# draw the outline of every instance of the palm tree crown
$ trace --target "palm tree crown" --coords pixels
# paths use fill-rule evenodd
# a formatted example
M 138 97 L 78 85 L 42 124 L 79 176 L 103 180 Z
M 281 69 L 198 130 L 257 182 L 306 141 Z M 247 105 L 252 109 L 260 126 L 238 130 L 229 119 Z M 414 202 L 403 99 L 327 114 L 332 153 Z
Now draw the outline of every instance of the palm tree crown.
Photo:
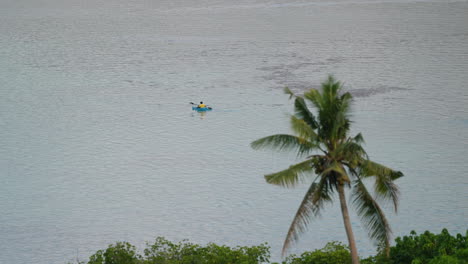
M 307 91 L 303 96 L 295 95 L 287 87 L 284 91 L 294 99 L 295 114 L 291 116 L 291 128 L 295 135 L 280 134 L 264 137 L 251 143 L 252 148 L 256 149 L 269 148 L 277 150 L 296 150 L 299 156 L 306 157 L 304 161 L 293 165 L 282 171 L 266 175 L 265 178 L 268 183 L 286 187 L 293 187 L 312 176 L 315 177 L 303 199 L 287 233 L 283 248 L 283 256 L 291 243 L 296 241 L 301 233 L 305 231 L 311 218 L 318 216 L 326 203 L 332 202 L 334 191 L 338 192 L 345 228 L 350 246 L 353 263 L 359 263 L 358 257 L 350 222 L 344 191 L 345 186 L 351 190 L 352 197 L 351 201 L 369 233 L 370 238 L 386 248 L 388 253 L 391 230 L 388 222 L 376 199 L 391 200 L 395 211 L 397 211 L 399 191 L 393 181 L 403 176 L 401 172 L 393 170 L 370 160 L 362 146 L 363 138 L 360 133 L 353 137 L 349 136 L 350 124 L 350 107 L 352 96 L 348 93 L 342 93 L 342 84 L 329 75 L 326 82 L 322 83 L 321 91 L 314 89 Z M 366 178 L 373 178 L 375 195 L 371 195 L 362 181 Z M 308 103 L 316 109 L 315 113 L 309 110 Z

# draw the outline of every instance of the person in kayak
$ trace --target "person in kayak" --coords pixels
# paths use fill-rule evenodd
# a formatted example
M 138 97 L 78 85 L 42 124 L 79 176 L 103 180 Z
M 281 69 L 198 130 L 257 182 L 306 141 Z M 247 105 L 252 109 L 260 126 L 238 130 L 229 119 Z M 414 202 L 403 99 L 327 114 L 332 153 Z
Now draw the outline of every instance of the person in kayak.
M 208 107 L 204 104 L 203 104 L 202 100 L 199 105 L 196 107 L 201 108 L 205 108 Z

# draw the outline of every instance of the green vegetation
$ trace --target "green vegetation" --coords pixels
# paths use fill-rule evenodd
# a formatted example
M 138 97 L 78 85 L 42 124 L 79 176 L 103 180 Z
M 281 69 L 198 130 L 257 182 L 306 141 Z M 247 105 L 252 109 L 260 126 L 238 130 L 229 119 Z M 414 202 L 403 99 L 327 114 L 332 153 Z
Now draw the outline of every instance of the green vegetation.
M 329 242 L 324 248 L 320 249 L 310 252 L 305 252 L 300 255 L 301 256 L 291 255 L 285 259 L 281 264 L 351 264 L 351 257 L 350 252 L 348 247 L 338 242 Z
M 108 246 L 107 250 L 100 250 L 91 256 L 87 264 L 236 264 L 247 264 L 268 263 L 270 256 L 269 247 L 265 244 L 249 247 L 235 247 L 221 246 L 211 243 L 205 246 L 194 244 L 187 241 L 182 241 L 178 243 L 173 243 L 159 236 L 153 244 L 148 244 L 142 255 L 138 253 L 134 246 L 126 242 L 119 242 Z M 79 264 L 83 264 L 86 262 L 79 262 Z
M 370 160 L 362 146 L 363 138 L 360 133 L 353 137 L 349 135 L 351 121 L 349 120 L 352 96 L 348 93 L 342 93 L 342 84 L 330 76 L 322 85 L 321 91 L 312 88 L 302 96 L 295 95 L 287 87 L 284 91 L 294 99 L 295 114 L 291 116 L 291 127 L 295 135 L 279 134 L 265 137 L 252 142 L 251 146 L 255 149 L 269 148 L 276 150 L 296 151 L 298 156 L 305 157 L 305 161 L 295 164 L 280 172 L 264 175 L 268 183 L 285 187 L 292 187 L 308 179 L 313 180 L 300 205 L 287 233 L 283 248 L 283 256 L 292 242 L 296 241 L 301 233 L 305 231 L 311 218 L 318 216 L 325 205 L 332 202 L 335 192 L 338 192 L 342 215 L 349 244 L 353 264 L 359 263 L 356 245 L 351 225 L 345 194 L 345 188 L 351 188 L 352 201 L 364 225 L 369 230 L 369 236 L 379 244 L 383 245 L 388 256 L 389 250 L 391 229 L 383 211 L 375 199 L 390 200 L 397 211 L 399 190 L 393 182 L 404 175 L 400 172 L 394 170 Z M 364 183 L 365 178 L 374 180 L 376 197 L 372 196 Z M 308 103 L 317 111 L 313 113 L 308 107 Z
M 390 255 L 388 259 L 384 255 L 380 254 L 374 257 L 371 257 L 365 260 L 365 264 L 451 264 L 468 264 L 468 229 L 465 236 L 458 234 L 455 236 L 450 235 L 446 229 L 443 229 L 440 234 L 434 234 L 428 231 L 424 232 L 423 234 L 417 235 L 416 232 L 412 231 L 409 236 L 399 237 L 395 239 L 396 244 L 390 250 Z
M 173 243 L 159 236 L 153 244 L 148 244 L 141 256 L 134 246 L 126 242 L 120 242 L 108 246 L 107 250 L 100 250 L 90 257 L 88 262 L 77 262 L 81 264 L 203 264 L 250 264 L 269 263 L 270 249 L 266 244 L 248 247 L 236 247 L 220 246 L 212 243 L 202 246 L 184 241 L 177 243 Z M 390 257 L 386 257 L 385 250 L 374 256 L 361 260 L 363 264 L 468 264 L 468 229 L 465 236 L 459 234 L 453 236 L 444 228 L 440 234 L 434 234 L 427 231 L 419 235 L 412 231 L 410 235 L 396 238 L 395 245 L 390 248 Z M 351 255 L 348 247 L 338 242 L 331 242 L 321 249 L 303 253 L 299 256 L 293 255 L 288 256 L 281 264 L 351 264 Z

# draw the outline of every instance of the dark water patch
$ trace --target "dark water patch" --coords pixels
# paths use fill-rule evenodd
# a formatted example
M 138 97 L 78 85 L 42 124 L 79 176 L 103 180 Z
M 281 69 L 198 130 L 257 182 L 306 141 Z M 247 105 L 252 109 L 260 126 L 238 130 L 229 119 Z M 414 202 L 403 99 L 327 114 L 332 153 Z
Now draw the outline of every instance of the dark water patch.
M 259 70 L 266 71 L 270 71 L 283 70 L 285 67 L 285 65 L 278 65 L 276 66 L 271 66 L 256 68 Z
M 345 61 L 345 58 L 341 57 L 331 57 L 333 58 L 329 58 L 325 61 L 327 61 L 327 64 L 332 64 L 341 63 Z
M 367 97 L 380 94 L 387 93 L 394 91 L 402 91 L 411 90 L 408 88 L 397 87 L 391 86 L 379 86 L 381 87 L 366 89 L 348 89 L 347 91 L 351 93 L 354 97 Z
M 267 72 L 269 73 L 261 77 L 268 81 L 273 81 L 281 88 L 286 86 L 293 90 L 296 90 L 302 92 L 309 89 L 313 87 L 310 83 L 304 80 L 297 71 L 302 71 L 305 69 L 310 72 L 317 72 L 323 70 L 324 67 L 335 64 L 342 63 L 345 59 L 341 57 L 332 57 L 325 60 L 311 62 L 307 62 L 301 61 L 294 63 L 260 67 L 256 69 Z
M 316 89 L 317 89 L 321 86 L 320 85 L 314 84 L 310 84 L 309 82 L 301 81 L 294 81 L 292 82 L 284 83 L 284 87 L 288 87 L 289 89 L 295 93 L 301 94 L 313 88 Z
M 256 68 L 259 70 L 269 72 L 269 74 L 262 76 L 263 80 L 272 81 L 276 84 L 271 89 L 287 87 L 297 94 L 302 94 L 306 91 L 313 88 L 316 89 L 320 88 L 320 84 L 310 82 L 302 79 L 297 72 L 300 69 L 307 68 L 310 72 L 320 71 L 322 67 L 332 64 L 337 64 L 346 61 L 341 57 L 331 57 L 324 61 L 310 62 L 299 62 L 291 64 L 283 64 Z M 394 91 L 405 91 L 410 89 L 402 87 L 383 85 L 377 87 L 368 89 L 364 88 L 354 89 L 345 87 L 345 91 L 349 92 L 355 97 L 367 97 L 387 93 Z
M 277 107 L 284 106 L 284 104 L 277 103 L 273 104 L 267 104 L 259 103 L 250 104 L 253 106 L 262 106 L 273 107 Z
M 449 36 L 454 37 L 468 37 L 468 32 L 463 32 L 465 33 L 454 33 L 449 35 Z
M 289 64 L 285 64 L 270 66 L 261 67 L 257 68 L 258 70 L 265 71 L 274 71 L 272 72 L 281 71 L 291 71 L 298 70 L 298 69 L 310 66 L 319 65 L 326 65 L 343 62 L 345 60 L 341 58 L 330 58 L 325 61 L 309 62 L 300 62 Z
M 407 91 L 412 89 L 400 87 L 385 86 L 381 86 L 377 88 L 363 89 L 351 89 L 344 87 L 344 91 L 351 93 L 353 97 L 357 98 L 361 98 L 373 96 L 388 93 L 395 91 Z M 287 87 L 296 94 L 302 94 L 307 91 L 311 89 L 320 89 L 321 85 L 316 83 L 312 83 L 304 81 L 299 81 L 282 81 L 276 82 L 282 85 L 281 88 Z M 401 97 L 393 97 L 390 99 L 401 99 Z M 272 88 L 278 88 L 277 86 Z

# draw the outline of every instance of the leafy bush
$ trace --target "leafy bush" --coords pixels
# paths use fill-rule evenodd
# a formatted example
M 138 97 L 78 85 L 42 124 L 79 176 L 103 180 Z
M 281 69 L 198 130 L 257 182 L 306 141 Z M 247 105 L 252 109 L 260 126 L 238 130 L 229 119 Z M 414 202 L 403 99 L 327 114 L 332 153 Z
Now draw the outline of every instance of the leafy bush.
M 137 254 L 134 246 L 126 242 L 119 242 L 114 245 L 110 245 L 105 251 L 101 250 L 97 251 L 95 254 L 90 257 L 88 264 L 123 264 L 121 263 L 130 264 L 136 264 L 141 263 L 140 261 L 141 257 Z
M 409 236 L 400 237 L 396 238 L 396 245 L 390 249 L 390 259 L 392 263 L 405 264 L 410 264 L 414 261 L 419 261 L 423 264 L 428 263 L 433 259 L 444 256 L 453 256 L 459 250 L 468 248 L 468 232 L 466 236 L 459 234 L 455 236 L 451 236 L 447 230 L 448 229 L 443 229 L 441 233 L 437 235 L 427 231 L 418 236 L 415 231 L 412 231 Z M 436 261 L 447 261 L 447 258 L 440 258 Z
M 460 262 L 456 257 L 444 255 L 445 256 L 439 256 L 431 260 L 428 264 L 461 264 L 461 260 Z
M 191 243 L 185 240 L 177 243 L 171 242 L 159 236 L 152 245 L 148 243 L 142 254 L 139 254 L 134 246 L 126 242 L 119 242 L 109 245 L 107 249 L 98 251 L 89 258 L 88 264 L 248 264 L 269 263 L 270 249 L 266 243 L 258 246 L 244 247 L 235 247 L 221 246 L 211 243 L 205 246 Z M 459 234 L 453 236 L 444 228 L 440 234 L 434 234 L 428 231 L 419 235 L 413 230 L 409 236 L 397 237 L 395 246 L 390 248 L 390 258 L 386 257 L 383 252 L 361 260 L 361 264 L 468 264 L 468 229 L 465 236 Z M 351 264 L 350 252 L 348 247 L 339 242 L 330 242 L 324 248 L 309 252 L 304 252 L 299 256 L 293 254 L 280 264 Z M 85 264 L 86 262 L 77 261 L 76 264 Z
M 265 244 L 249 247 L 237 247 L 233 248 L 226 246 L 221 246 L 211 243 L 204 247 L 196 244 L 190 243 L 184 240 L 178 243 L 173 243 L 159 236 L 153 244 L 147 244 L 147 247 L 144 251 L 144 255 L 138 254 L 134 246 L 126 242 L 120 242 L 109 245 L 106 250 L 100 250 L 90 257 L 88 264 L 250 264 L 265 263 L 269 261 L 270 254 L 269 247 Z
M 446 229 L 443 229 L 440 234 L 434 234 L 428 231 L 418 235 L 415 231 L 411 231 L 410 236 L 398 237 L 395 239 L 396 245 L 390 248 L 390 256 L 388 259 L 381 253 L 376 256 L 370 257 L 362 261 L 363 264 L 464 264 L 468 264 L 468 230 L 465 236 L 458 234 L 455 236 L 450 235 Z
M 346 264 L 351 263 L 351 257 L 350 252 L 348 247 L 339 242 L 329 242 L 324 248 L 320 249 L 310 252 L 303 252 L 298 258 L 296 255 L 292 255 L 287 258 L 286 261 L 282 262 L 284 264 Z
M 224 264 L 233 263 L 252 264 L 268 262 L 270 257 L 269 248 L 264 244 L 259 246 L 245 247 L 239 247 L 231 248 L 227 246 L 221 246 L 211 243 L 204 247 L 184 241 L 175 244 L 163 238 L 158 237 L 153 245 L 148 245 L 148 248 L 144 250 L 146 260 L 142 263 L 149 264 L 193 264 L 197 263 L 204 264 Z
M 466 248 L 460 249 L 455 252 L 455 255 L 459 260 L 463 261 L 463 264 L 468 264 L 468 245 Z M 467 233 L 467 238 L 468 236 L 468 231 Z

